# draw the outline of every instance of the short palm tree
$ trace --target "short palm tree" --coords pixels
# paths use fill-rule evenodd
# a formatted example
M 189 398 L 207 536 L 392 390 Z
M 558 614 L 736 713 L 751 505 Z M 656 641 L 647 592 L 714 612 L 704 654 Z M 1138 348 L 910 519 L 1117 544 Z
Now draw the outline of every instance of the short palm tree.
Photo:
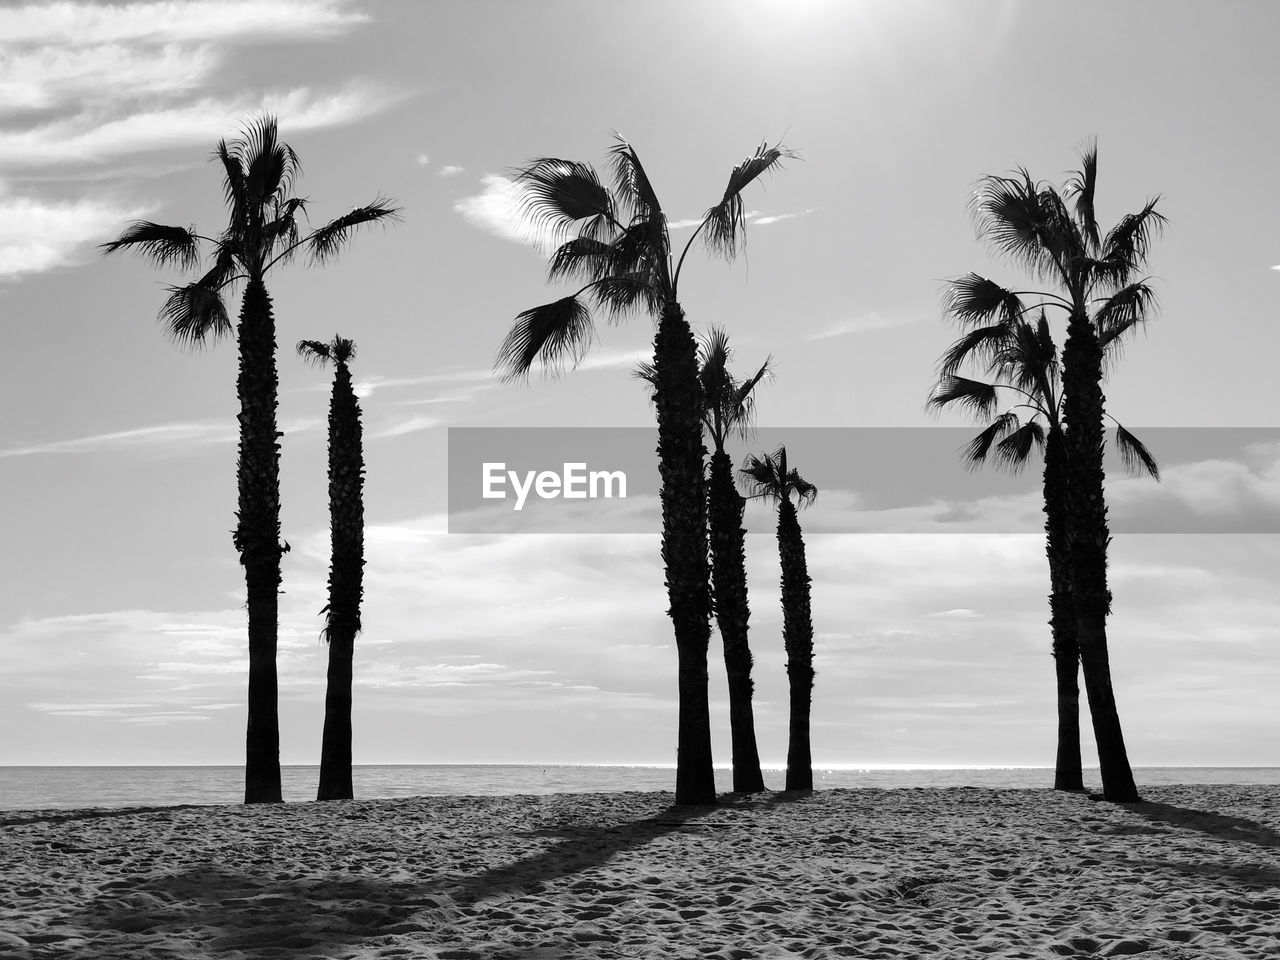
M 298 355 L 318 365 L 334 364 L 334 375 L 328 421 L 328 480 L 331 540 L 331 561 L 328 585 L 328 602 L 321 612 L 327 617 L 323 634 L 329 648 L 325 710 L 317 800 L 353 799 L 352 768 L 352 686 L 354 639 L 361 628 L 360 610 L 363 593 L 364 539 L 362 427 L 360 406 L 353 387 L 349 365 L 356 353 L 354 342 L 336 335 L 329 343 L 304 340 L 297 344 Z
M 961 337 L 943 357 L 939 382 L 929 400 L 930 408 L 963 407 L 989 423 L 968 445 L 963 456 L 973 466 L 988 461 L 1016 473 L 1026 465 L 1034 448 L 1042 452 L 1046 549 L 1050 574 L 1050 625 L 1057 684 L 1058 729 L 1054 789 L 1083 790 L 1079 718 L 1079 650 L 1071 598 L 1066 536 L 1067 520 L 1065 447 L 1059 361 L 1044 310 L 1035 325 L 1020 316 L 1004 330 L 979 338 Z M 1159 478 L 1157 463 L 1143 444 L 1112 417 L 1116 441 L 1126 467 Z M 954 373 L 974 354 L 985 354 L 992 382 L 976 381 Z M 1000 413 L 1002 394 L 1012 394 L 1015 402 Z
M 722 197 L 705 213 L 677 258 L 673 254 L 667 218 L 635 149 L 619 136 L 610 152 L 613 184 L 609 190 L 589 164 L 554 158 L 534 159 L 517 175 L 528 221 L 565 239 L 552 254 L 549 279 L 576 279 L 584 284 L 570 296 L 520 312 L 500 348 L 496 365 L 511 378 L 526 376 L 537 359 L 556 369 L 564 360 L 580 360 L 594 337 L 592 306 L 612 320 L 638 309 L 658 318 L 653 360 L 663 527 L 661 549 L 678 657 L 679 706 L 676 803 L 684 805 L 715 803 L 709 714 L 707 658 L 711 617 L 701 395 L 694 337 L 679 300 L 679 281 L 684 259 L 697 238 L 702 237 L 711 251 L 731 259 L 747 226 L 741 191 L 792 153 L 764 144 L 732 170 Z
M 742 525 L 745 501 L 738 491 L 725 445 L 732 434 L 747 439 L 754 415 L 754 389 L 769 373 L 768 359 L 751 379 L 737 380 L 726 367 L 732 354 L 726 330 L 714 328 L 699 344 L 699 375 L 704 401 L 703 423 L 713 444 L 707 489 L 713 608 L 722 639 L 729 691 L 733 791 L 747 793 L 765 790 L 754 727 L 752 667 L 753 661 L 749 645 L 749 613 L 745 556 L 745 530 Z M 641 364 L 637 375 L 651 384 L 657 383 L 652 364 Z
M 784 620 L 783 639 L 786 653 L 790 695 L 789 739 L 785 788 L 789 790 L 812 790 L 813 782 L 810 737 L 810 716 L 815 673 L 813 665 L 813 630 L 811 614 L 810 584 L 803 538 L 792 493 L 800 505 L 808 504 L 817 496 L 817 487 L 801 478 L 796 469 L 789 467 L 785 446 L 781 446 L 772 454 L 749 457 L 741 472 L 752 488 L 753 496 L 773 500 L 778 504 L 777 536 L 781 570 L 781 596 Z
M 1107 547 L 1110 539 L 1103 486 L 1104 404 L 1102 385 L 1104 351 L 1110 344 L 1145 322 L 1155 308 L 1155 294 L 1147 278 L 1141 276 L 1152 240 L 1165 222 L 1153 199 L 1104 234 L 1095 217 L 1097 150 L 1093 146 L 1083 152 L 1081 168 L 1062 189 L 1033 180 L 1025 169 L 1010 177 L 985 176 L 971 198 L 978 236 L 1052 287 L 1052 291 L 1017 291 L 972 273 L 952 283 L 951 315 L 974 327 L 973 338 L 1040 306 L 1061 309 L 1069 320 L 1062 358 L 1063 411 L 1066 458 L 1067 541 L 1072 601 L 1084 679 L 1098 752 L 1104 798 L 1120 803 L 1139 800 L 1123 737 L 1110 672 L 1106 628 L 1111 599 L 1107 581 Z M 1023 305 L 1027 295 L 1038 301 L 1031 308 Z
M 293 149 L 279 140 L 276 119 L 266 114 L 248 124 L 239 140 L 219 142 L 214 153 L 222 168 L 228 223 L 215 239 L 187 228 L 137 220 L 101 249 L 106 253 L 133 249 L 159 266 L 174 265 L 188 271 L 199 267 L 201 244 L 211 245 L 211 267 L 195 281 L 171 288 L 158 316 L 177 342 L 197 346 L 233 332 L 224 299 L 240 281 L 245 284 L 236 334 L 239 350 L 238 398 L 240 402 L 237 523 L 232 537 L 246 576 L 248 623 L 249 673 L 245 803 L 281 802 L 276 657 L 281 556 L 287 548 L 280 535 L 279 470 L 275 320 L 265 281 L 268 271 L 305 250 L 314 264 L 330 262 L 361 225 L 394 218 L 397 211 L 384 198 L 354 209 L 319 228 L 304 231 L 298 219 L 305 214 L 306 200 L 292 193 L 301 166 Z

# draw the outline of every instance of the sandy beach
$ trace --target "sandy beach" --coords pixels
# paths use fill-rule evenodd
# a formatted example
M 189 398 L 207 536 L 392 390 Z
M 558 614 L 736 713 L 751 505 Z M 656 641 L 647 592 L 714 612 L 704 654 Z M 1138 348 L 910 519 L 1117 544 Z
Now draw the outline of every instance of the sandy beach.
M 1257 786 L 1147 787 L 1143 805 L 1120 806 L 1046 790 L 927 789 L 845 790 L 726 798 L 715 808 L 673 809 L 671 793 L 641 793 L 349 801 L 305 804 L 0 813 L 0 956 L 40 958 L 439 958 L 443 960 L 552 960 L 563 957 L 740 958 L 1025 957 L 1263 958 L 1280 956 L 1280 789 Z

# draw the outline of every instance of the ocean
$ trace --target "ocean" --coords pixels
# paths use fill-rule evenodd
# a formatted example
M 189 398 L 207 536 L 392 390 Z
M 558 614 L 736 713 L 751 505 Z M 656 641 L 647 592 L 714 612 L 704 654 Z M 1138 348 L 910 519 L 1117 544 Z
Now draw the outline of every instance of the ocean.
M 239 803 L 243 798 L 243 772 L 239 766 L 0 766 L 0 810 Z M 366 765 L 353 768 L 356 798 L 386 798 L 428 795 L 495 795 L 674 790 L 675 768 L 658 766 L 523 765 Z M 925 787 L 1051 788 L 1053 769 L 1044 767 L 858 767 L 814 768 L 816 789 L 871 787 L 882 788 Z M 1280 785 L 1280 767 L 1138 767 L 1133 771 L 1139 785 L 1218 783 Z M 287 766 L 281 769 L 285 801 L 314 801 L 318 778 L 318 766 Z M 766 787 L 781 791 L 785 773 L 781 767 L 764 769 Z M 717 788 L 726 792 L 732 784 L 729 769 L 716 769 Z M 1085 769 L 1085 787 L 1099 789 L 1097 769 Z

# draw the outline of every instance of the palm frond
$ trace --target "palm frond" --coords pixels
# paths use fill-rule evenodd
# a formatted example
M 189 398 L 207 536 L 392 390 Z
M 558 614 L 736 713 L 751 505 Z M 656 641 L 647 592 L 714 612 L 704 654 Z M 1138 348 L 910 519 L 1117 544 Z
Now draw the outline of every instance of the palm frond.
M 1127 215 L 1108 233 L 1102 244 L 1102 256 L 1094 272 L 1102 281 L 1118 286 L 1129 282 L 1133 274 L 1145 266 L 1152 240 L 1162 231 L 1167 219 L 1154 208 L 1161 197 L 1157 196 L 1149 200 L 1140 212 Z
M 578 278 L 589 281 L 599 279 L 609 273 L 613 267 L 613 246 L 587 236 L 571 239 L 557 247 L 552 255 L 548 272 L 548 280 L 552 281 L 562 278 Z
M 1094 320 L 1100 344 L 1105 350 L 1119 344 L 1122 337 L 1144 323 L 1155 310 L 1157 304 L 1156 291 L 1144 280 L 1129 284 L 1110 296 L 1095 314 Z
M 1012 411 L 1008 411 L 996 417 L 993 422 L 972 439 L 965 447 L 962 458 L 967 466 L 972 468 L 985 462 L 993 444 L 1019 428 L 1021 424 L 1017 414 Z
M 944 377 L 953 375 L 966 361 L 973 360 L 989 367 L 1008 349 L 1013 328 L 1002 324 L 997 324 L 971 330 L 952 344 L 939 360 L 939 374 Z
M 283 199 L 290 192 L 293 182 L 301 172 L 300 160 L 289 145 L 279 140 L 277 119 L 270 114 L 263 113 L 249 123 L 242 136 L 233 145 L 233 149 L 240 159 L 245 169 L 245 188 L 250 204 L 265 205 L 274 198 Z
M 943 297 L 943 311 L 964 325 L 979 323 L 989 323 L 996 320 L 1010 324 L 1017 322 L 1024 310 L 1022 302 L 1014 292 L 978 274 L 972 272 L 964 276 L 948 282 Z
M 1128 472 L 1134 475 L 1146 474 L 1158 481 L 1160 477 L 1158 464 L 1145 445 L 1117 422 L 1116 427 L 1116 439 L 1123 465 Z
M 1045 442 L 1044 430 L 1037 420 L 1030 420 L 1006 435 L 995 446 L 994 457 L 997 464 L 1016 474 L 1025 466 L 1029 459 L 1032 449 L 1043 450 Z
M 130 223 L 115 240 L 99 245 L 104 255 L 109 255 L 123 249 L 133 249 L 157 266 L 175 265 L 184 270 L 195 269 L 199 264 L 199 240 L 193 228 L 163 225 L 148 221 L 137 220 Z
M 785 479 L 778 457 L 780 452 L 785 457 L 784 449 L 780 448 L 777 453 L 760 455 L 749 455 L 739 473 L 749 488 L 751 498 L 782 499 Z
M 614 191 L 620 206 L 625 209 L 627 222 L 638 220 L 650 222 L 659 221 L 665 225 L 665 217 L 655 191 L 634 148 L 615 130 L 612 134 L 616 143 L 610 148 L 611 170 L 614 186 Z
M 652 278 L 644 273 L 629 273 L 629 274 L 605 276 L 589 285 L 589 289 L 600 308 L 604 311 L 610 321 L 615 322 L 623 318 L 633 311 L 640 310 L 653 314 L 661 309 L 661 298 L 654 288 Z
M 1080 170 L 1067 182 L 1067 194 L 1073 198 L 1076 218 L 1088 242 L 1090 250 L 1097 250 L 1100 245 L 1100 233 L 1095 211 L 1095 196 L 1097 176 L 1097 146 L 1096 140 L 1089 143 L 1082 153 Z
M 221 162 L 224 172 L 224 198 L 234 220 L 238 219 L 249 206 L 249 201 L 244 168 L 238 154 L 233 154 L 226 140 L 219 140 L 214 156 Z
M 787 489 L 796 493 L 800 505 L 807 506 L 815 500 L 818 493 L 817 487 L 800 476 L 797 470 L 793 468 L 787 473 Z
M 167 286 L 169 295 L 159 312 L 158 317 L 169 335 L 179 344 L 195 348 L 232 333 L 232 326 L 220 289 L 207 284 L 202 280 L 180 286 Z
M 313 262 L 323 264 L 337 255 L 359 227 L 374 222 L 399 220 L 400 208 L 394 206 L 388 198 L 378 197 L 369 205 L 355 208 L 314 231 L 305 241 Z
M 741 193 L 753 181 L 779 167 L 783 158 L 793 158 L 798 155 L 780 145 L 771 147 L 763 141 L 753 154 L 733 168 L 721 201 L 707 211 L 704 220 L 706 225 L 703 237 L 709 251 L 730 260 L 735 256 L 740 235 L 745 230 L 746 224 Z
M 956 404 L 972 413 L 975 417 L 988 418 L 994 411 L 998 402 L 998 393 L 996 385 L 953 375 L 943 375 L 926 403 L 928 408 L 939 410 L 951 404 Z
M 1012 260 L 1039 272 L 1045 264 L 1044 227 L 1039 195 L 1040 189 L 1024 168 L 1019 168 L 1018 177 L 987 176 L 982 179 L 970 199 L 970 207 L 978 237 Z
M 316 366 L 323 367 L 334 358 L 331 351 L 331 344 L 314 340 L 300 340 L 296 345 L 296 353 L 305 361 Z
M 523 218 L 537 229 L 563 236 L 574 224 L 579 224 L 579 236 L 595 240 L 607 237 L 616 219 L 613 200 L 591 165 L 557 158 L 538 158 L 531 161 L 516 174 L 515 182 L 519 188 L 518 210 Z
M 495 367 L 509 381 L 527 376 L 535 360 L 540 358 L 546 369 L 557 373 L 566 358 L 577 364 L 585 354 L 594 338 L 594 330 L 589 309 L 577 296 L 571 296 L 518 313 L 512 327 L 499 349 Z

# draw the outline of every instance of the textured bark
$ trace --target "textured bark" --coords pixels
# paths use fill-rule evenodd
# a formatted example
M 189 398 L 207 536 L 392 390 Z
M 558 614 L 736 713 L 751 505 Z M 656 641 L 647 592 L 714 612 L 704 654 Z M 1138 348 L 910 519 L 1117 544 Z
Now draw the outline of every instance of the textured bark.
M 1067 541 L 1066 459 L 1065 438 L 1060 428 L 1050 426 L 1046 442 L 1043 480 L 1046 546 L 1050 575 L 1050 624 L 1056 677 L 1058 726 L 1054 788 L 1061 790 L 1083 790 L 1079 716 L 1079 650 L 1076 638 L 1075 616 L 1070 591 L 1070 574 Z
M 274 323 L 269 295 L 260 280 L 251 280 L 246 287 L 239 322 L 239 371 L 237 391 L 241 406 L 239 451 L 237 469 L 238 491 L 237 525 L 233 539 L 246 573 L 249 663 L 245 790 L 245 803 L 278 802 L 282 800 L 279 754 L 278 691 L 276 656 L 278 624 L 278 591 L 281 581 L 281 547 L 279 513 L 279 448 L 276 424 L 277 386 Z
M 742 525 L 745 502 L 734 483 L 731 460 L 722 449 L 711 456 L 709 492 L 709 520 L 714 611 L 722 638 L 728 683 L 734 792 L 762 792 L 764 787 L 754 727 L 752 667 L 753 661 L 748 642 L 749 610 L 745 562 L 745 530 Z
M 813 785 L 810 734 L 811 701 L 815 675 L 813 665 L 813 630 L 811 616 L 810 585 L 803 539 L 794 504 L 785 498 L 780 501 L 777 536 L 780 556 L 783 617 L 783 635 L 790 691 L 790 715 L 786 783 L 786 790 L 811 790 Z
M 347 365 L 337 363 L 329 416 L 329 489 L 332 551 L 325 636 L 329 645 L 328 670 L 318 800 L 352 799 L 352 684 L 354 640 L 361 627 L 360 611 L 363 591 L 363 468 L 360 410 Z
M 1106 629 L 1111 597 L 1107 582 L 1107 552 L 1109 537 L 1103 482 L 1104 399 L 1101 387 L 1102 351 L 1093 324 L 1082 310 L 1073 311 L 1063 354 L 1064 411 L 1067 443 L 1067 532 L 1072 602 L 1077 624 L 1077 641 L 1099 759 L 1104 798 L 1116 802 L 1137 802 L 1139 798 L 1128 759 L 1111 681 Z
M 711 614 L 706 507 L 705 454 L 701 416 L 701 394 L 694 338 L 680 306 L 672 301 L 664 307 L 654 345 L 660 493 L 663 520 L 662 555 L 679 664 L 678 673 L 679 706 L 676 803 L 682 805 L 713 804 L 715 796 L 709 713 L 707 661 Z

